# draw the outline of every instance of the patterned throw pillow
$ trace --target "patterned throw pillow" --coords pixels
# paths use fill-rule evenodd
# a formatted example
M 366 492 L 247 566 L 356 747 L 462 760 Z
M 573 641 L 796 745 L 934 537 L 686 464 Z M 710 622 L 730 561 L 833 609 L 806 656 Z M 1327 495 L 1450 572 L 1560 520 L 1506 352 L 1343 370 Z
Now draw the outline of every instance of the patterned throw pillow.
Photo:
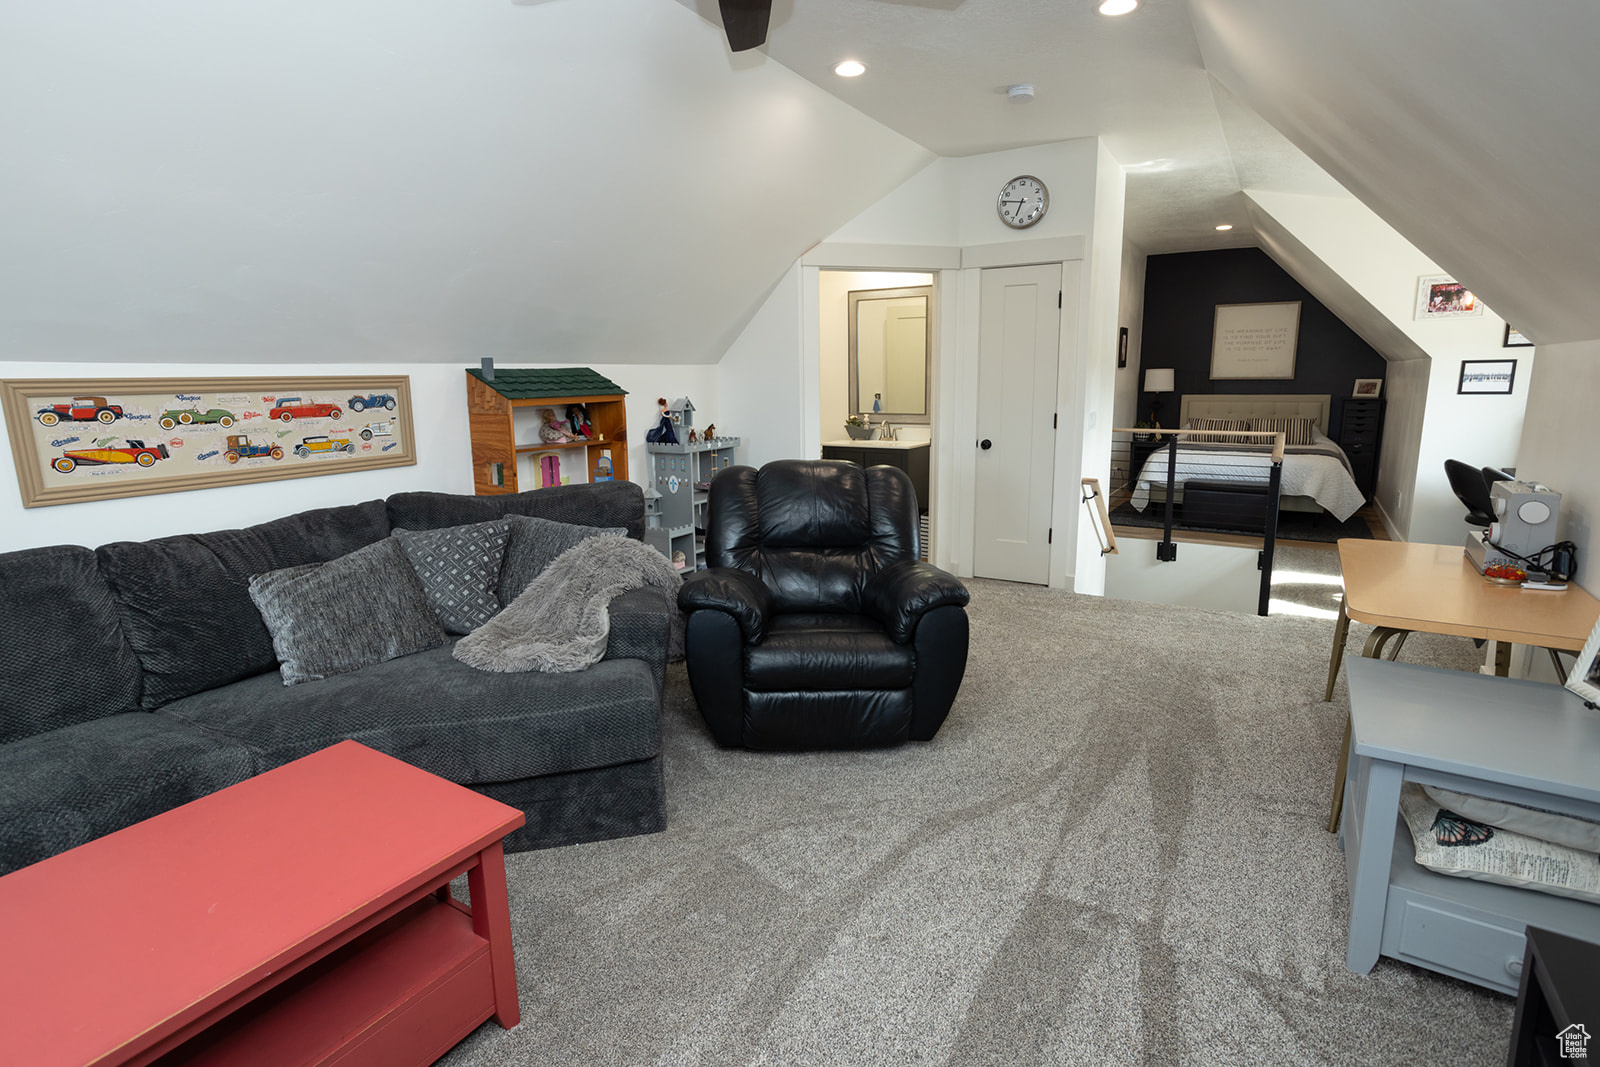
M 1300 417 L 1261 418 L 1254 420 L 1253 429 L 1266 432 L 1283 432 L 1285 436 L 1285 444 L 1289 446 L 1308 446 L 1314 443 L 1313 432 L 1316 425 L 1316 418 L 1309 417 Z M 1262 443 L 1271 444 L 1265 439 L 1260 439 Z
M 587 538 L 606 534 L 627 535 L 626 528 L 606 528 L 577 525 L 529 516 L 509 515 L 507 519 L 511 524 L 511 535 L 501 573 L 498 593 L 501 606 L 509 605 L 556 557 Z
M 397 541 L 390 537 L 327 563 L 294 566 L 251 576 L 248 591 L 271 635 L 285 686 L 317 680 L 449 643 Z
M 1249 421 L 1241 419 L 1213 418 L 1190 418 L 1186 424 L 1186 428 L 1198 430 L 1217 431 L 1246 431 L 1251 429 Z M 1209 435 L 1195 439 L 1202 443 L 1255 444 L 1257 439 L 1251 437 L 1226 435 Z
M 394 534 L 422 585 L 430 605 L 447 633 L 468 634 L 490 619 L 501 609 L 498 592 L 503 562 L 511 530 L 510 519 L 499 520 L 425 531 L 393 530 Z

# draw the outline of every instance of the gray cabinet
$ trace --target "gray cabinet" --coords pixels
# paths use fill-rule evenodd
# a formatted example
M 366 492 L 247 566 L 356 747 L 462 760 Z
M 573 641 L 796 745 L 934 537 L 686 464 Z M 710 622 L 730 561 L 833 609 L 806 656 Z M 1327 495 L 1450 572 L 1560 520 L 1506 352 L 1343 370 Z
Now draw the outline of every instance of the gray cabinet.
M 1353 729 L 1342 831 L 1351 899 L 1347 967 L 1367 974 L 1381 954 L 1514 995 L 1518 992 L 1528 925 L 1584 940 L 1600 942 L 1600 905 L 1505 885 L 1436 874 L 1416 864 L 1410 833 L 1397 812 L 1402 784 L 1415 782 L 1591 819 L 1600 818 L 1600 716 L 1561 686 L 1361 658 L 1347 663 Z
M 919 511 L 929 511 L 929 461 L 931 446 L 927 443 L 849 441 L 823 443 L 822 458 L 844 460 L 863 466 L 886 465 L 898 467 L 910 476 L 916 493 Z
M 649 457 L 651 484 L 660 495 L 659 512 L 668 547 L 664 552 L 670 560 L 678 551 L 684 554 L 685 570 L 703 569 L 704 565 L 705 508 L 710 483 L 719 472 L 737 462 L 735 456 L 742 439 L 735 437 L 720 437 L 691 444 L 669 444 L 647 443 L 646 450 Z

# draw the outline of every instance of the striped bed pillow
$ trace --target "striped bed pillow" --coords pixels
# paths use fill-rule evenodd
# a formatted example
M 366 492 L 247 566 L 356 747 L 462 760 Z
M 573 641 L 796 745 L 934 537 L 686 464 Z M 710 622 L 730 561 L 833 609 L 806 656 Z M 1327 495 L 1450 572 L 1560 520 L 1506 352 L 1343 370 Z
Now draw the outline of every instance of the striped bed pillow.
M 1243 419 L 1197 417 L 1188 419 L 1184 428 L 1194 430 L 1219 431 L 1247 431 L 1252 429 L 1250 423 Z M 1218 435 L 1195 439 L 1206 443 L 1255 444 L 1258 439 L 1246 436 Z
M 1265 432 L 1283 432 L 1285 436 L 1285 444 L 1289 446 L 1308 446 L 1313 444 L 1313 432 L 1316 426 L 1316 419 L 1312 417 L 1296 417 L 1261 418 L 1254 420 L 1253 429 Z M 1265 439 L 1261 439 L 1262 443 L 1271 444 Z

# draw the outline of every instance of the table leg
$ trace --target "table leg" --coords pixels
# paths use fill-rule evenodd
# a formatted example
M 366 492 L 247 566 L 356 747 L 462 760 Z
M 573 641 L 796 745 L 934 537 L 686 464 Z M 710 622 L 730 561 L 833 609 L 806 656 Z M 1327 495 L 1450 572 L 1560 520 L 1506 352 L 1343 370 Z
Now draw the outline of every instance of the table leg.
M 1344 600 L 1341 596 L 1332 649 L 1324 702 L 1331 701 L 1337 675 L 1342 662 L 1349 626 L 1349 618 L 1345 610 Z
M 1369 973 L 1379 957 L 1390 876 L 1390 867 L 1403 770 L 1402 765 L 1365 758 L 1358 770 L 1361 807 L 1355 814 L 1358 820 L 1358 836 L 1350 881 L 1351 910 L 1346 962 L 1349 970 L 1362 974 Z M 1346 850 L 1351 847 L 1350 835 L 1346 834 Z
M 1351 739 L 1351 726 L 1348 716 L 1347 717 L 1335 781 L 1329 821 L 1327 828 L 1331 834 L 1338 831 L 1346 785 L 1347 770 Z
M 1510 642 L 1495 640 L 1495 676 L 1508 678 L 1509 674 L 1512 646 Z
M 516 975 L 513 955 L 502 843 L 498 841 L 479 854 L 479 862 L 467 872 L 474 933 L 488 941 L 496 1009 L 495 1016 L 503 1028 L 510 1029 L 520 1022 Z

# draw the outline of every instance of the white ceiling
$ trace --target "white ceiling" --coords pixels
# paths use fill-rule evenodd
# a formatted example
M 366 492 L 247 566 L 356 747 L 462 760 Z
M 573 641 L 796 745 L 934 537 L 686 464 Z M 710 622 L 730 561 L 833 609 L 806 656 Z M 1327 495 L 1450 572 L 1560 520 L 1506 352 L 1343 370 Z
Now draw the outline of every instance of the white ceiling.
M 229 0 L 3 0 L 0 28 L 0 360 L 215 362 L 431 362 L 714 363 L 794 259 L 940 155 L 960 155 L 1096 135 L 1128 169 L 1128 237 L 1151 253 L 1258 243 L 1241 189 L 1357 196 L 1537 341 L 1600 337 L 1600 216 L 1587 189 L 1600 164 L 1600 125 L 1593 121 L 1600 6 L 1581 0 L 1509 5 L 1498 0 L 1152 0 L 1119 21 L 1097 16 L 1090 0 L 777 0 L 766 50 L 728 54 L 711 0 Z M 869 63 L 866 77 L 844 83 L 830 69 L 847 54 Z M 1010 104 L 1003 90 L 1016 81 L 1036 86 L 1032 103 Z

